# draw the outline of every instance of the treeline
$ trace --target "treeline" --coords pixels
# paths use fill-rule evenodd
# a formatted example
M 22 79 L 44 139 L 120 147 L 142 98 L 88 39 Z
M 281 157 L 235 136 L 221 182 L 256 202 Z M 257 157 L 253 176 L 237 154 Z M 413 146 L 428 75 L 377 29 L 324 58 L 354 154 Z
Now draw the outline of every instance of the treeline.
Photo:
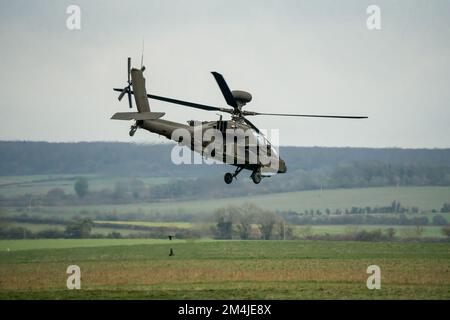
M 401 164 L 392 165 L 374 161 L 365 163 L 357 162 L 345 164 L 330 168 L 315 169 L 308 171 L 302 169 L 295 171 L 288 171 L 288 173 L 271 178 L 265 183 L 255 186 L 245 176 L 245 172 L 241 173 L 237 181 L 230 186 L 223 183 L 221 174 L 189 180 L 178 180 L 168 184 L 154 186 L 151 196 L 157 198 L 178 199 L 183 198 L 188 199 L 200 196 L 212 198 L 217 197 L 262 194 L 320 189 L 352 188 L 369 187 L 400 186 L 450 186 L 450 166 L 441 166 L 437 167 L 423 165 Z
M 373 241 L 392 241 L 400 240 L 396 235 L 395 225 L 414 226 L 404 230 L 408 232 L 406 239 L 417 241 L 431 241 L 431 238 L 423 238 L 424 226 L 433 225 L 442 227 L 441 232 L 450 239 L 450 226 L 441 214 L 433 215 L 431 223 L 426 216 L 407 215 L 403 213 L 396 215 L 345 214 L 341 216 L 300 216 L 294 212 L 276 212 L 264 209 L 251 204 L 246 204 L 241 206 L 230 206 L 217 210 L 209 218 L 206 224 L 199 225 L 194 228 L 160 227 L 122 224 L 107 222 L 95 222 L 90 218 L 75 218 L 67 221 L 59 218 L 47 218 L 22 215 L 11 217 L 5 217 L 0 220 L 0 239 L 8 239 L 71 238 L 75 239 L 88 238 L 141 238 L 168 239 L 169 235 L 181 239 L 212 238 L 226 240 L 236 239 L 243 240 L 296 240 L 300 239 L 317 240 Z M 322 234 L 313 234 L 312 225 L 346 225 L 349 229 L 343 234 L 331 235 L 326 233 Z M 16 223 L 50 224 L 55 226 L 45 230 L 33 232 L 26 228 L 16 225 Z M 368 225 L 387 225 L 385 229 L 365 230 L 358 231 L 358 225 Z M 107 234 L 93 233 L 93 228 L 108 228 L 113 230 Z M 126 230 L 126 235 L 121 231 Z M 402 241 L 406 237 L 401 237 Z M 62 224 L 65 228 L 61 229 Z
M 281 216 L 283 216 L 289 223 L 301 225 L 356 225 L 360 224 L 373 225 L 396 225 L 411 226 L 420 225 L 425 226 L 429 225 L 442 226 L 447 224 L 446 219 L 440 215 L 436 215 L 431 223 L 428 218 L 423 216 L 417 217 L 409 217 L 405 214 L 401 214 L 397 216 L 382 216 L 360 215 L 327 216 L 313 217 L 309 216 L 303 217 L 296 215 L 282 213 Z
M 98 174 L 124 177 L 123 180 L 107 187 L 103 190 L 93 191 L 89 189 L 89 178 L 85 179 L 84 184 L 76 185 L 77 181 L 73 180 L 74 188 L 78 196 L 66 193 L 61 189 L 56 188 L 41 196 L 33 197 L 33 206 L 79 205 L 84 204 L 118 204 L 172 200 L 227 197 L 320 189 L 396 186 L 450 186 L 450 149 L 387 149 L 296 147 L 282 147 L 280 153 L 287 163 L 288 172 L 272 178 L 265 178 L 261 184 L 255 185 L 248 179 L 249 171 L 243 171 L 232 185 L 224 185 L 223 174 L 234 170 L 234 167 L 223 165 L 174 165 L 170 159 L 172 145 L 143 145 L 124 143 L 108 143 L 104 142 L 82 143 L 8 142 L 0 142 L 0 175 L 63 174 Z M 16 195 L 8 197 L 0 195 L 0 207 L 24 207 L 29 205 L 30 195 Z M 173 177 L 168 182 L 153 185 L 145 184 L 139 177 Z
M 448 223 L 444 216 L 438 214 L 434 215 L 431 222 L 430 222 L 428 217 L 424 216 L 415 216 L 409 217 L 405 214 L 393 215 L 364 215 L 320 216 L 301 216 L 296 213 L 290 212 L 283 212 L 279 214 L 289 223 L 299 225 L 378 225 L 389 225 L 412 226 L 418 226 L 416 225 L 425 226 L 431 225 L 438 226 L 446 226 Z
M 331 224 L 319 219 L 310 224 L 305 221 L 294 220 L 290 214 L 281 214 L 249 204 L 240 206 L 231 206 L 217 210 L 214 216 L 215 225 L 212 228 L 212 233 L 216 239 L 223 239 L 228 240 L 232 239 L 247 240 L 297 240 L 301 239 L 314 240 L 369 241 L 386 241 L 401 240 L 396 235 L 396 230 L 390 226 L 384 230 L 380 228 L 373 230 L 349 231 L 344 234 L 333 235 L 327 234 L 313 234 L 311 228 L 311 224 Z M 409 218 L 405 217 L 405 221 L 412 222 L 404 225 L 414 225 L 410 235 L 402 240 L 427 241 L 434 241 L 437 239 L 431 238 L 421 239 L 424 231 L 423 226 L 428 225 L 428 218 L 424 217 L 417 217 Z M 441 216 L 435 220 L 433 217 L 433 222 L 442 227 L 442 232 L 446 237 L 450 237 L 450 225 L 447 225 L 446 220 Z M 293 224 L 303 224 L 299 233 L 295 234 L 292 227 Z M 352 224 L 350 220 L 342 220 L 343 224 Z M 361 224 L 366 222 L 361 220 Z
M 5 219 L 0 220 L 0 239 L 74 239 L 97 238 L 138 238 L 161 239 L 167 239 L 170 234 L 180 239 L 191 239 L 210 236 L 209 230 L 201 230 L 187 229 L 172 227 L 165 227 L 130 225 L 123 225 L 111 223 L 97 223 L 89 218 L 79 218 L 68 221 L 64 221 L 57 219 L 38 219 L 22 217 L 17 217 L 13 218 Z M 54 227 L 39 231 L 34 232 L 25 227 L 8 224 L 12 222 L 43 223 L 53 224 Z M 107 234 L 95 233 L 91 231 L 95 228 L 108 228 L 114 230 Z M 124 229 L 128 231 L 126 235 L 120 232 Z M 56 227 L 64 225 L 64 231 Z M 130 234 L 129 230 L 137 231 Z
M 302 239 L 311 240 L 334 241 L 365 241 L 372 242 L 383 241 L 424 242 L 443 242 L 448 243 L 450 236 L 450 227 L 446 226 L 441 229 L 442 234 L 448 238 L 441 239 L 434 237 L 422 237 L 423 230 L 420 226 L 415 228 L 407 237 L 398 238 L 396 235 L 396 230 L 392 228 L 388 228 L 384 230 L 380 229 L 370 230 L 364 230 L 342 234 L 337 234 L 333 235 L 329 234 L 325 234 L 309 235 L 302 237 Z
M 170 159 L 172 144 L 157 145 L 108 142 L 52 143 L 42 142 L 0 141 L 0 175 L 70 174 L 76 174 L 83 173 L 116 175 L 120 173 L 127 175 L 162 176 L 204 176 L 216 172 L 224 172 L 223 166 L 193 165 L 174 165 Z M 300 169 L 308 171 L 316 169 L 332 168 L 343 164 L 377 162 L 393 166 L 397 165 L 419 167 L 450 167 L 450 149 L 405 149 L 335 148 L 310 147 L 280 147 L 280 156 L 287 161 L 288 172 L 293 172 Z
M 303 216 L 339 215 L 346 214 L 346 215 L 355 214 L 382 214 L 403 213 L 412 214 L 425 213 L 419 207 L 415 206 L 410 207 L 404 206 L 398 201 L 394 200 L 390 205 L 383 206 L 379 206 L 369 207 L 371 206 L 359 207 L 355 206 L 350 208 L 330 210 L 328 208 L 324 210 L 316 209 L 317 210 L 312 209 L 306 210 L 299 212 L 289 212 L 287 213 Z M 440 209 L 441 210 L 432 209 L 431 213 L 450 213 L 450 203 L 444 203 Z
M 123 204 L 141 202 L 155 202 L 169 200 L 185 200 L 229 197 L 297 191 L 323 189 L 373 187 L 394 186 L 450 186 L 450 167 L 412 167 L 404 165 L 389 166 L 376 163 L 355 163 L 330 169 L 314 170 L 307 172 L 302 170 L 284 175 L 279 175 L 260 185 L 255 185 L 247 179 L 241 177 L 230 186 L 223 183 L 221 174 L 196 178 L 172 179 L 165 183 L 148 185 L 138 178 L 125 178 L 102 190 L 90 191 L 89 186 L 89 178 L 81 178 L 84 182 L 84 188 L 80 187 L 79 180 L 73 180 L 74 189 L 77 194 L 67 193 L 62 189 L 58 188 L 51 189 L 47 194 L 32 197 L 33 207 L 48 206 L 102 204 Z M 19 194 L 7 197 L 0 195 L 0 207 L 26 207 L 30 205 L 30 195 Z M 404 208 L 400 211 L 393 211 L 389 208 L 373 208 L 371 212 L 366 208 L 358 208 L 358 212 L 374 213 L 391 212 L 417 212 L 418 208 Z
M 450 203 L 444 203 L 439 211 L 434 209 L 432 211 L 433 214 L 430 222 L 429 216 L 417 215 L 423 212 L 417 207 L 405 207 L 398 201 L 394 200 L 391 204 L 386 206 L 364 207 L 353 207 L 349 209 L 337 209 L 333 210 L 327 209 L 324 210 L 314 209 L 305 210 L 300 212 L 292 211 L 284 211 L 280 212 L 280 216 L 291 224 L 302 225 L 356 225 L 360 224 L 381 225 L 428 226 L 426 225 L 444 226 L 449 223 L 445 217 L 441 214 L 436 214 L 437 212 L 446 213 L 450 213 Z
M 294 237 L 292 228 L 288 226 L 280 215 L 272 211 L 263 209 L 251 204 L 246 204 L 241 206 L 231 206 L 217 210 L 214 215 L 215 225 L 212 230 L 215 239 L 233 239 L 248 240 L 255 239 L 270 240 L 293 239 Z

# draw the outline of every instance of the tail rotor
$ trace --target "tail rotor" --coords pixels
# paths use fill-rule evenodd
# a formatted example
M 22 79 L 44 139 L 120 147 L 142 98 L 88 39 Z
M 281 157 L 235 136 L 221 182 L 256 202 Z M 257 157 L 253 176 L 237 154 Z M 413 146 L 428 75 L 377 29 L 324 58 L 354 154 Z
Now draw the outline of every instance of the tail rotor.
M 129 107 L 131 108 L 133 107 L 132 102 L 132 97 L 131 88 L 132 84 L 131 79 L 131 59 L 132 58 L 128 57 L 127 72 L 128 81 L 127 79 L 128 86 L 124 87 L 120 94 L 118 98 L 118 99 L 120 102 L 126 93 L 128 96 Z

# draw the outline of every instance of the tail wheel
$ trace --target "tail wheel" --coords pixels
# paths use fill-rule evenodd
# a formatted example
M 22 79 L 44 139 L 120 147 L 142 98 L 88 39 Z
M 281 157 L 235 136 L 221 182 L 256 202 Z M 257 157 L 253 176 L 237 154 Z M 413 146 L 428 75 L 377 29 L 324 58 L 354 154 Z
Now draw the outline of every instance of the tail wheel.
M 137 123 L 133 125 L 132 125 L 130 129 L 129 134 L 132 138 L 136 132 L 138 128 L 138 123 Z
M 224 180 L 226 184 L 231 184 L 233 180 L 233 174 L 229 173 L 226 173 L 224 176 Z
M 255 184 L 259 184 L 261 182 L 262 178 L 261 173 L 259 171 L 255 171 L 257 172 L 254 172 L 251 176 L 252 179 Z

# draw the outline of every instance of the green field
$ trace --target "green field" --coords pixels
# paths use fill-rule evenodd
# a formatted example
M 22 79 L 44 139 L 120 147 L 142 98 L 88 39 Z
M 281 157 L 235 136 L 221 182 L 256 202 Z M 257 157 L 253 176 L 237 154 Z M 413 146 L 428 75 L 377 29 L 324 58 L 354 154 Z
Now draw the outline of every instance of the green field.
M 34 233 L 42 231 L 54 230 L 63 231 L 65 230 L 66 226 L 61 224 L 48 224 L 42 223 L 44 224 L 36 223 L 12 223 L 8 225 L 11 227 L 22 227 Z M 144 233 L 144 230 L 138 230 L 130 228 L 120 228 L 120 229 L 108 227 L 100 227 L 94 226 L 91 231 L 92 234 L 100 234 L 105 236 L 113 232 L 120 232 L 122 236 L 126 236 L 135 234 Z
M 35 212 L 44 215 L 78 214 L 82 215 L 103 214 L 126 214 L 130 213 L 175 215 L 180 214 L 201 214 L 210 213 L 216 209 L 232 205 L 241 205 L 247 203 L 252 203 L 260 207 L 275 210 L 291 210 L 301 212 L 305 210 L 345 209 L 353 207 L 380 206 L 386 206 L 395 200 L 408 207 L 416 206 L 425 211 L 439 210 L 445 202 L 450 202 L 450 187 L 384 187 L 380 188 L 371 188 L 320 190 L 268 194 L 264 195 L 217 199 L 211 199 L 184 201 L 167 201 L 148 203 L 137 203 L 122 205 L 90 205 L 55 207 L 46 207 L 30 208 L 30 213 Z M 3 208 L 4 212 L 11 214 L 22 214 L 14 208 Z
M 444 240 L 441 226 L 424 226 L 420 237 L 435 237 L 435 243 L 387 242 L 303 241 L 219 241 L 208 239 L 195 240 L 117 239 L 0 240 L 0 299 L 283 299 L 450 299 L 450 243 Z M 450 202 L 450 187 L 386 187 L 382 188 L 369 188 L 305 191 L 232 198 L 128 204 L 124 205 L 96 205 L 14 208 L 1 208 L 2 212 L 12 216 L 26 213 L 32 217 L 61 219 L 60 224 L 7 222 L 8 226 L 24 227 L 34 232 L 51 229 L 65 230 L 64 222 L 75 216 L 93 217 L 96 223 L 112 224 L 107 227 L 94 226 L 91 233 L 107 235 L 115 230 L 125 236 L 146 232 L 135 228 L 143 227 L 209 230 L 215 221 L 207 218 L 218 208 L 252 203 L 262 208 L 279 211 L 330 210 L 362 207 L 388 206 L 394 199 L 406 207 L 418 206 L 431 219 L 431 209 L 439 209 L 444 202 Z M 0 195 L 7 197 L 24 193 L 44 194 L 54 187 L 60 187 L 68 193 L 73 193 L 73 175 L 59 176 L 4 177 L 0 179 Z M 415 237 L 416 226 L 362 225 L 327 225 L 299 226 L 291 225 L 295 236 L 322 235 L 346 235 L 364 230 L 395 228 L 397 239 Z M 71 291 L 66 288 L 66 268 L 72 264 L 80 265 L 82 273 L 82 291 Z M 374 264 L 380 266 L 382 273 L 382 290 L 366 289 L 367 267 Z M 120 178 L 90 176 L 90 190 L 110 189 Z M 147 178 L 144 183 L 166 183 L 166 178 Z M 193 222 L 179 221 L 180 214 L 194 215 Z M 176 256 L 168 257 L 170 247 L 174 249 Z M 449 222 L 450 214 L 443 214 Z M 171 222 L 160 222 L 160 217 Z
M 113 177 L 88 174 L 60 174 L 58 175 L 41 175 L 19 176 L 0 176 L 0 194 L 4 196 L 10 196 L 30 194 L 35 195 L 43 195 L 52 189 L 59 188 L 63 190 L 67 194 L 75 194 L 74 187 L 75 179 L 81 176 L 89 179 L 89 190 L 94 191 L 100 191 L 106 189 L 113 189 L 115 184 L 119 182 L 127 181 L 131 178 L 119 177 Z M 162 184 L 170 181 L 170 178 L 164 177 L 147 177 L 143 178 L 138 178 L 143 182 L 148 185 Z
M 153 227 L 170 227 L 186 229 L 192 228 L 195 224 L 188 222 L 159 222 L 137 221 L 108 221 L 96 220 L 93 222 L 98 223 L 106 223 L 116 225 L 134 226 Z
M 193 299 L 450 299 L 450 245 L 446 243 L 391 243 L 284 241 L 197 241 L 191 242 L 160 240 L 46 240 L 18 241 L 0 241 L 0 298 L 5 299 L 23 298 L 28 299 Z M 81 267 L 81 291 L 71 291 L 66 288 L 66 268 L 73 263 Z M 374 264 L 381 267 L 381 290 L 370 290 L 366 289 L 367 267 Z M 174 248 L 175 256 L 168 257 L 169 248 Z
M 99 223 L 109 223 L 112 227 L 94 227 L 92 233 L 97 234 L 107 235 L 115 231 L 124 236 L 146 233 L 134 227 L 161 227 L 168 228 L 205 230 L 215 223 L 205 217 L 210 217 L 216 209 L 222 208 L 230 205 L 241 205 L 245 203 L 252 203 L 260 207 L 279 211 L 286 210 L 295 210 L 299 212 L 306 210 L 321 210 L 348 209 L 354 206 L 360 207 L 371 206 L 385 206 L 396 200 L 406 207 L 418 206 L 422 210 L 427 210 L 425 215 L 431 223 L 432 215 L 431 209 L 439 209 L 444 202 L 450 202 L 450 187 L 385 187 L 383 188 L 367 188 L 305 191 L 210 200 L 174 201 L 147 203 L 138 203 L 122 205 L 92 205 L 41 207 L 29 208 L 22 212 L 16 208 L 2 208 L 3 212 L 13 216 L 26 213 L 32 216 L 63 219 L 67 221 L 75 216 L 90 217 L 96 219 L 100 215 L 114 216 L 120 214 L 124 220 L 129 216 L 131 221 L 95 220 Z M 395 229 L 397 238 L 424 237 L 443 238 L 442 227 L 434 226 L 425 226 L 420 235 L 416 234 L 414 226 L 364 225 L 347 226 L 343 225 L 317 225 L 309 228 L 304 226 L 293 226 L 295 235 L 303 237 L 307 235 L 341 235 L 363 230 L 370 231 L 376 229 L 385 230 L 390 227 Z M 59 225 L 27 223 L 15 223 L 11 225 L 24 227 L 33 232 L 51 229 L 64 230 L 64 224 Z M 180 214 L 190 214 L 197 217 L 194 220 L 199 222 L 184 222 L 179 220 Z M 171 221 L 167 222 L 156 221 L 158 216 Z M 450 214 L 446 212 L 443 216 L 450 222 Z M 46 178 L 44 177 L 33 177 L 37 180 Z M 399 216 L 395 214 L 379 214 L 385 216 L 390 215 Z M 138 213 L 138 218 L 131 216 Z M 116 224 L 119 228 L 113 228 Z
M 151 239 L 78 239 L 39 239 L 35 240 L 0 240 L 0 252 L 13 252 L 25 250 L 52 249 L 82 248 L 91 247 L 123 246 L 162 244 L 167 243 L 167 240 Z M 183 240 L 171 240 L 175 243 L 187 243 Z
M 322 235 L 347 235 L 362 231 L 369 231 L 380 230 L 386 234 L 388 228 L 395 229 L 395 237 L 400 239 L 405 238 L 419 238 L 423 237 L 446 238 L 442 231 L 442 227 L 438 226 L 423 226 L 418 235 L 416 226 L 401 226 L 379 225 L 289 225 L 293 230 L 293 235 L 303 238 L 307 236 Z M 93 226 L 92 230 L 92 234 L 99 234 L 106 236 L 113 232 L 118 232 L 124 237 L 137 234 L 145 234 L 146 230 L 133 229 L 134 226 L 175 228 L 178 229 L 207 230 L 214 226 L 214 223 L 198 223 L 176 222 L 157 222 L 135 221 L 94 221 L 97 223 L 104 223 L 121 226 L 121 228 Z M 66 225 L 29 223 L 11 223 L 10 227 L 22 227 L 27 229 L 34 233 L 46 230 L 53 230 L 64 231 Z

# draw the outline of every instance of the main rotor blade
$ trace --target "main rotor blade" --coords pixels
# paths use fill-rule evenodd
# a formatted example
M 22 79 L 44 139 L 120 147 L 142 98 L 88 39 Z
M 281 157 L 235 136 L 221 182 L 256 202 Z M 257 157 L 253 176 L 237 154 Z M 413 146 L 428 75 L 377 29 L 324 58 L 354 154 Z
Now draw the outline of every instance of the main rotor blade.
M 211 106 L 196 103 L 180 100 L 165 97 L 149 94 L 147 96 L 152 99 L 158 100 L 170 103 L 182 105 L 189 107 L 205 110 L 210 111 L 220 111 L 229 113 L 233 113 L 233 110 L 229 109 Z
M 244 117 L 242 117 L 243 120 L 258 133 L 260 132 L 258 128 L 250 121 Z
M 233 113 L 232 109 L 223 108 L 211 106 L 180 100 L 170 98 L 166 97 L 149 94 L 148 93 L 147 97 L 153 99 L 162 101 L 174 104 L 184 105 L 185 106 L 204 110 L 209 111 L 218 111 L 222 112 Z M 123 89 L 114 88 L 113 90 L 116 91 L 121 92 Z M 134 91 L 130 91 L 131 94 L 134 94 Z
M 234 97 L 225 80 L 221 74 L 216 72 L 211 72 L 220 88 L 223 95 L 228 105 L 234 107 L 234 108 L 238 108 L 237 102 L 234 98 Z
M 369 117 L 365 116 L 347 116 L 327 115 L 320 115 L 300 114 L 292 114 L 272 113 L 261 113 L 249 111 L 242 111 L 242 114 L 245 116 L 267 115 L 272 116 L 284 116 L 305 117 L 309 117 L 326 118 L 330 118 L 351 119 L 365 119 Z
M 131 81 L 131 57 L 128 57 L 128 67 L 127 72 L 128 82 L 130 85 Z

